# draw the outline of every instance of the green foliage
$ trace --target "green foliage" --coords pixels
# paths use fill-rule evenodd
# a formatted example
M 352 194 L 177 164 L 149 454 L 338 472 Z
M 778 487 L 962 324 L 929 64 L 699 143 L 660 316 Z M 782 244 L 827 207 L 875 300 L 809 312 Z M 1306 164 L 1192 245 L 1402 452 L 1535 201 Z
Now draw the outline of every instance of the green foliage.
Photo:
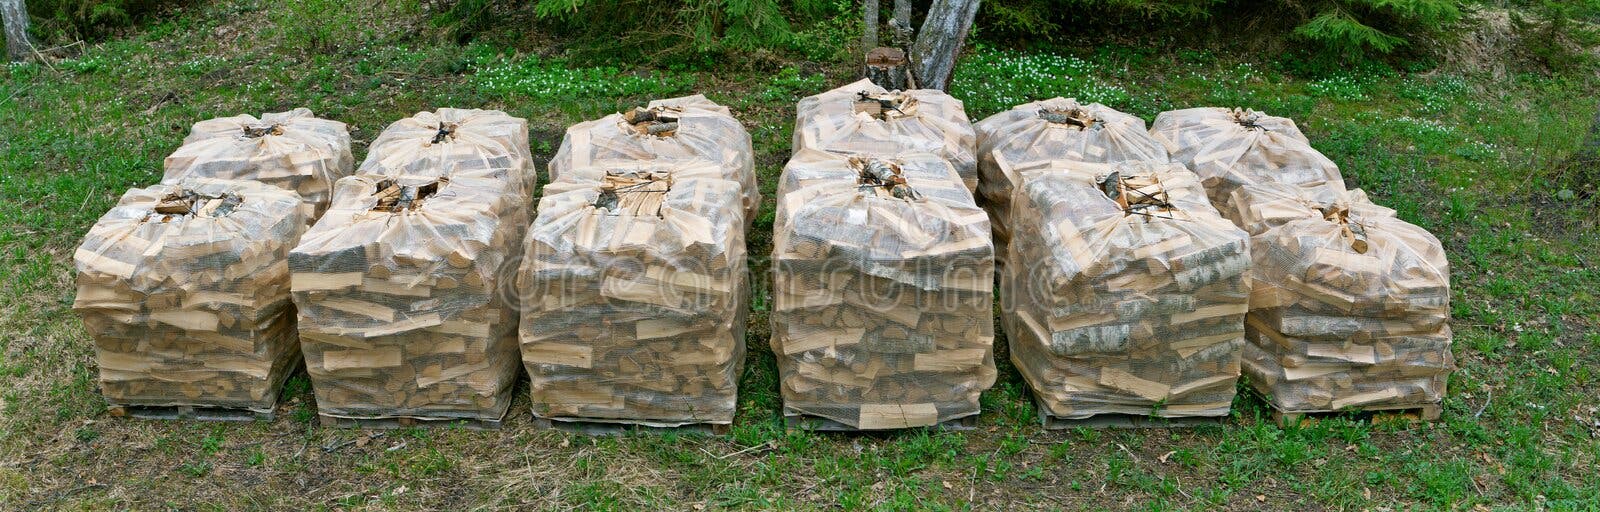
M 668 73 L 627 74 L 615 67 L 568 67 L 564 61 L 547 60 L 531 56 L 519 60 L 500 57 L 488 58 L 477 63 L 473 80 L 480 91 L 490 95 L 523 97 L 550 102 L 616 97 L 665 97 L 686 93 L 692 89 L 695 82 L 692 77 Z
M 846 0 L 691 0 L 672 2 L 633 0 L 461 0 L 436 19 L 462 41 L 495 25 L 498 13 L 530 6 L 534 17 L 561 36 L 575 40 L 570 49 L 579 58 L 637 63 L 642 59 L 664 64 L 702 66 L 748 63 L 770 57 L 771 51 L 797 53 L 811 58 L 840 56 L 838 51 L 856 34 L 837 18 L 854 10 Z M 820 20 L 822 30 L 813 30 Z
M 97 39 L 127 27 L 169 6 L 184 4 L 189 2 L 176 0 L 27 0 L 26 4 L 33 21 L 35 34 L 50 43 L 62 43 L 85 39 Z
M 1600 18 L 1600 0 L 1526 0 L 1524 7 L 1529 14 L 1514 12 L 1512 18 L 1513 24 L 1525 49 L 1547 69 L 1558 71 L 1565 71 L 1594 64 L 1596 58 L 1588 50 L 1600 44 L 1600 28 L 1594 21 Z
M 1291 6 L 1312 14 L 1310 18 L 1293 30 L 1296 36 L 1324 50 L 1327 57 L 1360 59 L 1389 54 L 1443 32 L 1462 18 L 1462 0 L 1319 0 L 1313 1 L 1283 0 Z
M 981 49 L 963 58 L 962 65 L 957 68 L 950 87 L 951 94 L 964 100 L 967 113 L 975 120 L 1024 103 L 1058 96 L 1075 98 L 1084 103 L 1098 102 L 1110 105 L 1126 104 L 1131 97 L 1127 89 L 1096 77 L 1102 74 L 1099 65 L 1080 58 L 1049 53 L 1025 53 Z

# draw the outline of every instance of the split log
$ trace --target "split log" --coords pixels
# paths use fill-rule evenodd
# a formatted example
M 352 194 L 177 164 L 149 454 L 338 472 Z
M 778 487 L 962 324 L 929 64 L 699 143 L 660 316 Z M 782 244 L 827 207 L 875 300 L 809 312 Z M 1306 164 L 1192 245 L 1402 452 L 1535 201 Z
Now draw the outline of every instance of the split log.
M 731 424 L 737 407 L 737 386 L 744 362 L 744 332 L 749 291 L 744 238 L 743 184 L 726 179 L 723 165 L 703 159 L 678 162 L 639 162 L 629 168 L 585 167 L 569 169 L 545 188 L 537 219 L 530 229 L 518 287 L 526 301 L 520 331 L 523 364 L 531 377 L 533 412 L 543 418 L 675 426 L 694 423 Z
M 862 429 L 926 426 L 979 413 L 978 395 L 994 383 L 992 303 L 994 270 L 988 220 L 950 164 L 933 154 L 916 153 L 880 158 L 801 150 L 788 163 L 781 178 L 774 241 L 774 299 L 772 348 L 778 359 L 785 412 L 817 416 Z
M 976 189 L 978 180 L 975 155 L 976 137 L 961 101 L 937 90 L 888 91 L 865 79 L 801 100 L 797 106 L 797 118 L 793 139 L 793 150 L 810 149 L 852 155 L 881 156 L 913 152 L 932 153 L 950 162 L 970 191 Z
M 651 101 L 644 107 L 577 124 L 568 128 L 559 149 L 549 164 L 549 182 L 555 182 L 570 169 L 593 166 L 604 167 L 617 165 L 621 162 L 707 160 L 717 163 L 725 169 L 725 178 L 742 184 L 746 220 L 753 220 L 761 201 L 759 187 L 754 173 L 751 137 L 727 107 L 712 102 L 700 95 Z
M 395 176 L 421 176 L 446 177 L 456 173 L 489 170 L 516 177 L 522 190 L 533 191 L 537 180 L 530 152 L 527 121 L 498 111 L 470 109 L 441 108 L 434 112 L 421 112 L 390 124 L 370 145 L 367 157 L 358 169 L 356 174 Z
M 327 207 L 334 182 L 352 173 L 354 167 L 350 135 L 344 123 L 315 117 L 311 110 L 300 108 L 285 112 L 263 114 L 259 119 L 249 114 L 197 122 L 180 147 L 164 161 L 165 174 L 162 183 L 175 183 L 190 177 L 199 177 L 258 181 L 296 192 L 313 210 L 309 220 L 314 222 Z
M 289 257 L 294 301 L 299 313 L 301 342 L 321 415 L 363 419 L 391 418 L 499 420 L 508 408 L 517 374 L 516 297 L 511 291 L 516 267 L 515 255 L 527 226 L 529 197 L 515 163 L 508 167 L 454 170 L 446 175 L 357 175 L 339 181 L 330 210 L 305 236 Z M 391 169 L 414 168 L 403 164 Z
M 1239 373 L 1249 292 L 1247 235 L 1213 210 L 1197 177 L 1178 164 L 1139 162 L 1104 164 L 1063 162 L 1019 175 L 1011 212 L 1015 228 L 1010 258 L 1031 264 L 1008 266 L 1001 274 L 1003 319 L 1014 364 L 1053 417 L 1081 419 L 1100 414 L 1155 415 L 1165 417 L 1222 416 L 1229 414 Z
M 270 411 L 276 404 L 282 384 L 299 360 L 293 310 L 289 301 L 288 254 L 308 224 L 308 211 L 295 193 L 255 182 L 191 178 L 175 183 L 130 190 L 91 229 L 75 254 L 78 289 L 74 304 L 95 343 L 102 393 L 113 405 L 196 406 Z
M 1056 160 L 1101 163 L 1132 161 L 1168 162 L 1169 158 L 1165 147 L 1148 134 L 1143 120 L 1096 103 L 1083 106 L 1074 99 L 1054 98 L 1021 105 L 982 120 L 974 126 L 977 134 L 980 202 L 990 214 L 998 262 L 1003 267 L 1007 257 L 1006 245 L 1010 238 L 1010 201 L 1021 170 L 1043 165 L 1047 168 Z

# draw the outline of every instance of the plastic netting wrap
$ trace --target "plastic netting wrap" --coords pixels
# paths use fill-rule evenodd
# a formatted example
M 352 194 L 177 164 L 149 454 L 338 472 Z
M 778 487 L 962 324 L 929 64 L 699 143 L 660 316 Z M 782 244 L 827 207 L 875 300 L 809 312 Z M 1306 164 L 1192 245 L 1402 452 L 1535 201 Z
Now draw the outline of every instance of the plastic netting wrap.
M 740 122 L 732 116 L 728 108 L 706 99 L 702 94 L 685 97 L 655 100 L 644 107 L 577 124 L 568 128 L 559 149 L 549 164 L 549 180 L 554 183 L 571 168 L 612 165 L 610 161 L 630 162 L 646 160 L 675 161 L 699 159 L 718 163 L 724 171 L 724 178 L 740 183 L 743 189 L 742 199 L 746 219 L 753 219 L 760 204 L 760 193 L 753 167 L 753 152 L 751 138 Z
M 1010 201 L 1020 173 L 1037 168 L 1047 168 L 1056 160 L 1104 163 L 1131 161 L 1167 162 L 1169 158 L 1165 147 L 1149 135 L 1143 120 L 1097 103 L 1083 105 L 1074 100 L 1060 97 L 1021 105 L 989 117 L 976 124 L 980 180 L 978 191 L 983 207 L 990 212 L 998 261 L 1003 264 L 1008 255 L 1006 245 L 1011 235 L 1010 220 Z
M 295 305 L 299 309 L 301 341 L 321 414 L 336 417 L 498 420 L 505 414 L 517 376 L 516 305 L 514 290 L 515 256 L 528 223 L 528 195 L 520 186 L 522 177 L 498 168 L 455 171 L 446 175 L 357 175 L 339 181 L 331 209 L 303 238 L 290 257 Z
M 1297 195 L 1316 202 L 1331 203 L 1340 200 L 1346 189 L 1337 166 L 1311 146 L 1292 120 L 1271 116 L 1251 110 L 1216 108 L 1196 108 L 1160 113 L 1153 124 L 1150 133 L 1167 147 L 1173 161 L 1183 164 L 1201 177 L 1213 204 L 1223 215 L 1231 219 L 1241 218 L 1235 210 L 1243 207 L 1232 202 L 1230 197 L 1237 188 L 1277 184 L 1299 188 Z M 1247 232 L 1259 232 L 1254 226 L 1242 225 Z
M 531 377 L 533 411 L 543 418 L 637 423 L 665 426 L 699 423 L 731 424 L 735 413 L 738 381 L 743 365 L 748 290 L 741 183 L 723 179 L 723 165 L 703 159 L 670 164 L 640 161 L 628 166 L 570 168 L 545 188 L 537 219 L 529 232 L 519 284 L 525 303 L 520 336 L 524 364 Z
M 948 161 L 954 168 L 969 191 L 975 191 L 978 183 L 975 133 L 960 101 L 938 90 L 888 91 L 864 79 L 802 100 L 797 104 L 797 120 L 793 137 L 793 150 L 810 149 L 854 155 L 876 156 L 916 152 L 932 153 Z
M 1176 163 L 1136 163 L 1102 164 L 1063 162 L 1047 169 L 1023 173 L 1014 199 L 1012 257 L 1029 265 L 1010 265 L 1001 273 L 1003 312 L 1012 360 L 1052 416 L 1076 419 L 1109 413 L 1175 417 L 1228 415 L 1234 395 L 1244 337 L 1243 319 L 1248 308 L 1250 255 L 1247 235 L 1212 209 L 1196 176 Z
M 351 139 L 346 125 L 341 122 L 318 118 L 308 109 L 301 108 L 285 112 L 263 114 L 261 118 L 245 115 L 206 120 L 195 124 L 181 146 L 164 161 L 164 183 L 175 183 L 195 177 L 258 181 L 295 192 L 315 209 L 308 221 L 313 221 L 326 209 L 334 182 L 352 173 L 354 160 L 351 151 Z
M 801 149 L 788 163 L 781 179 L 774 235 L 772 348 L 778 359 L 785 414 L 818 416 L 863 430 L 924 426 L 979 413 L 979 394 L 992 385 L 997 375 L 993 360 L 993 255 L 988 220 L 952 167 L 935 154 L 917 153 L 878 158 L 848 156 Z
M 510 116 L 500 111 L 468 109 L 442 108 L 434 112 L 421 112 L 391 124 L 370 144 L 367 157 L 356 174 L 403 176 L 447 176 L 460 172 L 488 170 L 516 175 L 520 180 L 520 190 L 533 191 L 537 180 L 530 154 L 527 120 Z
M 92 227 L 75 254 L 78 288 L 74 304 L 95 342 L 101 389 L 108 402 L 119 405 L 200 406 L 271 411 L 278 398 L 281 384 L 300 359 L 289 292 L 288 254 L 307 226 L 311 209 L 295 193 L 253 182 L 193 178 L 130 191 Z
M 1440 242 L 1428 232 L 1393 216 L 1393 211 L 1370 203 L 1358 190 L 1328 204 L 1296 197 L 1294 188 L 1266 185 L 1239 193 L 1251 205 L 1272 205 L 1271 214 L 1258 216 L 1273 227 L 1253 236 L 1253 282 L 1249 327 L 1252 344 L 1246 351 L 1245 371 L 1259 391 L 1268 396 L 1280 410 L 1301 411 L 1339 410 L 1348 407 L 1437 403 L 1442 398 L 1446 379 L 1453 367 L 1448 324 L 1450 295 L 1448 261 Z

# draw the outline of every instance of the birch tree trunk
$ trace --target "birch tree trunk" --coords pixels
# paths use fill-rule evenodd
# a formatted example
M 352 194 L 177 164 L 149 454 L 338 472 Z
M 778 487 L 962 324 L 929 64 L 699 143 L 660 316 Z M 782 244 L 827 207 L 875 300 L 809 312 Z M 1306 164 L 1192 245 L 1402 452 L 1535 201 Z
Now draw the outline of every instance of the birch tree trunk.
M 862 38 L 862 52 L 870 52 L 878 46 L 879 12 L 879 0 L 863 0 L 864 22 L 864 30 Z
M 915 75 L 921 88 L 946 90 L 952 74 L 956 59 L 973 22 L 980 0 L 935 0 L 919 32 L 912 54 Z
M 8 57 L 14 61 L 23 60 L 32 56 L 34 51 L 28 36 L 29 20 L 25 5 L 23 0 L 0 0 L 0 21 L 2 21 L 6 39 Z

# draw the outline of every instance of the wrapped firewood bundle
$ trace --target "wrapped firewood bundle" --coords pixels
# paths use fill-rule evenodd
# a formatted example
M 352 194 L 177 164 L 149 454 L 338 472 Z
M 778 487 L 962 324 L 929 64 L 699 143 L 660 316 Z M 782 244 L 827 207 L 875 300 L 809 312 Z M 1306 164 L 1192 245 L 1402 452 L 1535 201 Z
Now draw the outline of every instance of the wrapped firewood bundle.
M 1394 217 L 1391 210 L 1369 204 L 1362 196 L 1351 194 L 1329 205 L 1304 201 L 1299 220 L 1274 219 L 1279 225 L 1254 236 L 1249 348 L 1244 371 L 1259 391 L 1270 398 L 1274 406 L 1283 411 L 1326 411 L 1346 408 L 1438 403 L 1444 392 L 1445 380 L 1453 368 L 1448 325 L 1450 296 L 1448 260 L 1439 241 L 1425 230 Z M 1293 194 L 1293 188 L 1278 188 L 1279 196 Z
M 1148 134 L 1143 120 L 1097 103 L 1083 105 L 1074 100 L 1059 97 L 1020 105 L 985 119 L 976 124 L 980 181 L 978 191 L 983 206 L 990 214 L 998 263 L 1003 265 L 1007 257 L 1006 244 L 1010 237 L 1010 201 L 1020 173 L 1036 167 L 1053 165 L 1054 160 L 1099 163 L 1134 161 L 1168 162 L 1169 158 L 1165 147 Z
M 356 174 L 400 176 L 448 176 L 458 172 L 492 170 L 496 173 L 514 176 L 520 181 L 522 190 L 532 191 L 536 185 L 526 120 L 492 110 L 441 108 L 434 112 L 421 112 L 390 124 L 370 145 L 367 157 Z
M 731 424 L 736 410 L 737 388 L 745 353 L 744 334 L 748 294 L 742 197 L 745 185 L 724 179 L 722 165 L 705 159 L 671 164 L 643 161 L 628 166 L 571 168 L 546 187 L 526 243 L 526 256 L 519 275 L 519 288 L 526 301 L 520 331 L 522 360 L 531 378 L 534 415 L 553 420 L 632 423 L 666 427 L 690 424 Z
M 948 161 L 955 169 L 969 191 L 975 191 L 978 183 L 975 133 L 965 112 L 963 103 L 939 90 L 921 89 L 906 91 L 888 91 L 863 78 L 857 82 L 801 100 L 797 106 L 797 120 L 793 137 L 793 150 L 811 149 L 853 155 L 871 156 L 917 152 L 932 153 Z
M 458 171 L 446 175 L 357 175 L 339 181 L 330 211 L 306 234 L 290 256 L 294 302 L 298 309 L 300 336 L 321 414 L 330 418 L 373 419 L 385 418 L 499 420 L 508 408 L 517 374 L 516 307 L 514 292 L 515 255 L 528 223 L 528 196 L 520 187 L 519 179 L 496 168 Z
M 760 204 L 760 193 L 753 167 L 753 149 L 750 135 L 726 107 L 709 100 L 700 95 L 650 101 L 646 106 L 568 127 L 559 149 L 549 164 L 549 181 L 555 183 L 567 171 L 574 168 L 597 166 L 604 167 L 607 161 L 659 160 L 664 161 L 705 160 L 717 163 L 724 168 L 724 178 L 740 183 L 744 189 L 742 200 L 746 219 L 753 219 Z
M 1213 204 L 1224 216 L 1234 219 L 1241 217 L 1234 211 L 1245 206 L 1232 203 L 1229 198 L 1236 188 L 1276 183 L 1301 189 L 1298 195 L 1317 202 L 1330 203 L 1337 201 L 1346 190 L 1342 176 L 1334 163 L 1312 147 L 1292 121 L 1250 110 L 1218 108 L 1195 108 L 1165 112 L 1158 115 L 1151 129 L 1152 136 L 1166 146 L 1173 161 L 1183 164 L 1201 177 Z M 1251 232 L 1259 231 L 1249 226 L 1240 226 Z
M 257 182 L 191 178 L 175 183 L 130 190 L 91 229 L 75 254 L 78 288 L 73 308 L 81 314 L 95 345 L 102 393 L 112 405 L 159 406 L 194 406 L 271 412 L 283 382 L 300 360 L 289 293 L 288 253 L 306 228 L 311 209 L 293 192 Z
M 1140 162 L 1109 164 L 1062 162 L 1051 168 L 1023 173 L 1014 197 L 1012 257 L 1029 265 L 1009 265 L 1001 274 L 1003 316 L 1012 360 L 1051 416 L 1075 420 L 1103 414 L 1175 417 L 1228 415 L 1238 379 L 1250 285 L 1246 275 L 1250 262 L 1247 234 L 1219 215 L 1209 203 L 1197 177 L 1179 164 Z
M 980 413 L 978 397 L 997 378 L 993 358 L 993 258 L 987 218 L 951 166 L 934 154 L 910 153 L 887 157 L 849 156 L 803 149 L 790 160 L 781 178 L 774 238 L 772 348 L 778 359 L 785 415 L 819 417 L 861 430 L 927 426 Z
M 309 109 L 300 108 L 285 112 L 263 114 L 261 118 L 245 115 L 212 119 L 196 123 L 180 147 L 164 161 L 165 174 L 162 182 L 171 184 L 193 177 L 257 181 L 295 192 L 314 209 L 307 221 L 313 221 L 327 208 L 333 185 L 338 179 L 351 174 L 354 166 L 349 131 L 344 123 L 315 117 Z

